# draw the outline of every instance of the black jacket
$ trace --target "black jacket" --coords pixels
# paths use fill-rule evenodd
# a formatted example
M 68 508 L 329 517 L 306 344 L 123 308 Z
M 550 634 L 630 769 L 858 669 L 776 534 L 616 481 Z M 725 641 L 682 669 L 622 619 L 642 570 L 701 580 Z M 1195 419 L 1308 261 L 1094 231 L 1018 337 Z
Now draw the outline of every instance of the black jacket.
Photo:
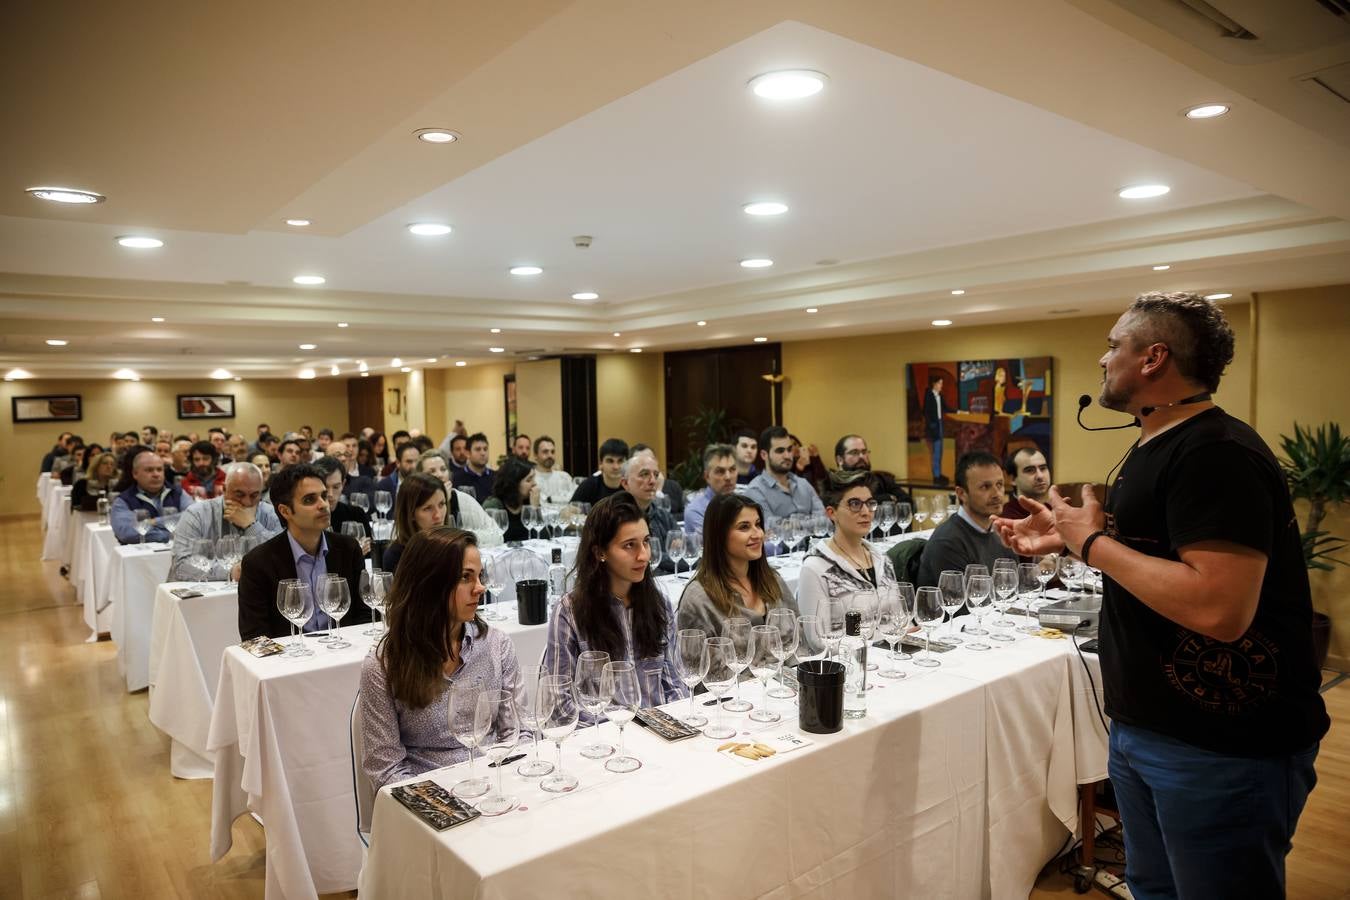
M 288 537 L 288 531 L 284 530 L 246 554 L 242 560 L 238 591 L 238 620 L 240 637 L 244 640 L 259 636 L 282 637 L 290 634 L 290 624 L 276 607 L 276 589 L 281 580 L 297 578 L 297 570 Z M 342 621 L 342 626 L 371 622 L 371 611 L 360 598 L 360 575 L 364 568 L 363 557 L 355 541 L 343 535 L 330 532 L 326 534 L 328 550 L 325 562 L 328 573 L 342 575 L 348 580 L 352 605 Z

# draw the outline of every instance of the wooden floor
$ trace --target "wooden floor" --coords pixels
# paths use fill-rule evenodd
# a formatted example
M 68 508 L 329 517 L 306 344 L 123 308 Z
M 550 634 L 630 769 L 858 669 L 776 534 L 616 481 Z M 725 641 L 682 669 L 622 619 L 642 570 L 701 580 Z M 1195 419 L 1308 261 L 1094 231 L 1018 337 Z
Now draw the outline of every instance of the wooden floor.
M 71 588 L 53 563 L 37 563 L 42 538 L 36 517 L 0 520 L 0 898 L 89 898 L 141 900 L 178 897 L 207 900 L 263 897 L 264 843 L 261 829 L 247 816 L 234 823 L 234 849 L 216 865 L 209 859 L 210 781 L 179 781 L 169 775 L 169 741 L 147 721 L 147 693 L 128 695 L 117 673 L 114 646 L 107 641 L 91 645 Z M 1317 762 L 1320 782 L 1304 813 L 1289 864 L 1289 897 L 1295 900 L 1346 900 L 1350 895 L 1350 838 L 1345 830 L 1350 804 L 1350 680 L 1326 693 L 1334 723 Z M 1032 894 L 1033 898 L 1074 896 L 1070 878 L 1048 872 Z

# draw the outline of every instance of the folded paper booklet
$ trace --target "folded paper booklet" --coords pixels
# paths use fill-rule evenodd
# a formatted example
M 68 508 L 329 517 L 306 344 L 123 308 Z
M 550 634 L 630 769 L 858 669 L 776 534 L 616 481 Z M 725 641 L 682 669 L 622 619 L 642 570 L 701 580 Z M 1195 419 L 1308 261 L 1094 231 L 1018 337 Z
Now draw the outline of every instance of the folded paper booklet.
M 697 736 L 700 732 L 662 710 L 657 708 L 644 708 L 638 710 L 635 717 L 639 724 L 666 740 L 671 742 L 678 741 Z
M 256 657 L 264 657 L 284 653 L 286 648 L 269 637 L 265 636 L 259 636 L 241 642 L 240 647 Z
M 789 731 L 781 731 L 776 734 L 757 734 L 753 740 L 734 739 L 721 744 L 717 747 L 719 754 L 730 758 L 743 765 L 752 766 L 767 760 L 773 759 L 784 754 L 813 744 L 814 742 L 802 735 Z
M 189 599 L 204 596 L 201 592 L 195 590 L 191 587 L 172 588 L 169 592 L 180 599 Z
M 391 788 L 391 795 L 433 829 L 440 831 L 465 823 L 482 815 L 478 810 L 459 798 L 454 797 L 442 787 L 429 780 Z
M 900 644 L 900 648 L 911 653 L 924 651 L 926 645 L 921 635 L 906 635 Z M 955 649 L 955 645 L 933 640 L 930 648 L 933 653 L 944 653 Z

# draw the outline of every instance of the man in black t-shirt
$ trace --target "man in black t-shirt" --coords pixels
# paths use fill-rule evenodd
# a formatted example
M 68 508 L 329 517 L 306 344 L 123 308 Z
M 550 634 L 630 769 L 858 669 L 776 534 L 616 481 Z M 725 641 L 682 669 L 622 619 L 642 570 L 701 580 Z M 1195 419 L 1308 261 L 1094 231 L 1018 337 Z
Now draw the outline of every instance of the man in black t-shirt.
M 1028 555 L 1066 549 L 1105 574 L 1100 656 L 1111 732 L 1109 770 L 1123 819 L 1129 888 L 1135 898 L 1262 898 L 1284 896 L 1284 862 L 1299 815 L 1314 784 L 1318 743 L 1329 727 L 1311 644 L 1311 599 L 1297 522 L 1278 461 L 1254 430 L 1209 400 L 1233 354 L 1234 337 L 1219 307 L 1193 294 L 1153 294 L 1140 296 L 1109 332 L 1100 404 L 1137 417 L 1142 432 L 1108 489 L 1105 509 L 1086 487 L 1081 508 L 1071 507 L 1053 487 L 1049 507 L 1025 498 L 1028 518 L 995 520 L 1001 536 L 1016 552 Z
M 576 487 L 570 499 L 574 503 L 583 502 L 593 504 L 621 490 L 622 468 L 629 455 L 629 445 L 619 438 L 609 438 L 602 443 L 599 449 L 600 467 L 598 471 L 585 479 Z

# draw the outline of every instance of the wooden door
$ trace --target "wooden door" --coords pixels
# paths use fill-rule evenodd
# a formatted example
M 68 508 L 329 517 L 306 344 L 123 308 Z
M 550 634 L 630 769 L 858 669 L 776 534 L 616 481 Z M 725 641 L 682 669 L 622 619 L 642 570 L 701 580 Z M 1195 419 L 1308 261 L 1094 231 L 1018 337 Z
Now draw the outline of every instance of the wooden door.
M 347 387 L 349 414 L 349 431 L 359 434 L 362 428 L 368 425 L 378 432 L 384 432 L 383 387 L 383 378 L 377 374 L 367 377 L 356 377 L 347 379 Z
M 688 419 L 705 410 L 719 410 L 726 414 L 727 438 L 740 428 L 750 428 L 757 433 L 782 418 L 781 390 L 772 390 L 762 375 L 781 373 L 781 346 L 776 343 L 758 345 L 667 353 L 665 357 L 666 443 L 669 466 L 682 462 L 691 452 Z

